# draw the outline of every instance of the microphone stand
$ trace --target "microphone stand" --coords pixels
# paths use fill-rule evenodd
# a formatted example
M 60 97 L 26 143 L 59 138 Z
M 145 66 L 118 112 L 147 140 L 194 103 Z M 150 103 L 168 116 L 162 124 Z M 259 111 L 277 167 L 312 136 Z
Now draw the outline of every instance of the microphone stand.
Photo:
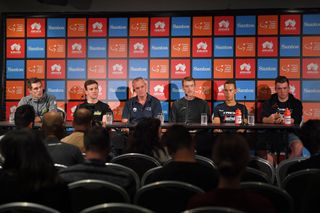
M 244 114 L 245 111 L 244 109 L 244 112 L 242 114 L 242 124 L 244 125 L 248 125 L 244 123 L 245 116 L 245 112 Z M 246 109 L 247 109 L 246 104 L 246 95 L 244 95 L 244 105 L 245 109 Z
M 186 101 L 186 107 L 185 120 L 185 124 L 188 124 L 188 99 L 186 98 L 185 97 Z M 187 93 L 186 96 L 187 98 Z

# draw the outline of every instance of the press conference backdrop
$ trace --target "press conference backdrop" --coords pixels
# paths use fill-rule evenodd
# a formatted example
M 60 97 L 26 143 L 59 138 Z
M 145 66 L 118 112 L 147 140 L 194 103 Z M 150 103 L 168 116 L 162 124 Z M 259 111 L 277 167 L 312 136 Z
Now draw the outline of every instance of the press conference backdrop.
M 161 100 L 163 111 L 167 121 L 171 103 L 184 96 L 181 81 L 185 76 L 193 76 L 196 80 L 196 96 L 208 101 L 211 109 L 217 104 L 224 100 L 223 83 L 229 79 L 235 79 L 238 90 L 235 99 L 246 104 L 247 108 L 259 114 L 261 103 L 274 93 L 274 78 L 281 74 L 290 78 L 290 92 L 303 101 L 304 119 L 320 118 L 320 10 L 299 10 L 289 11 L 279 10 L 243 11 L 180 12 L 160 13 L 104 13 L 13 14 L 9 13 L 3 15 L 4 37 L 4 83 L 5 89 L 4 100 L 6 108 L 6 119 L 8 119 L 10 111 L 14 109 L 21 97 L 28 94 L 26 87 L 26 78 L 37 77 L 42 79 L 47 93 L 56 96 L 59 107 L 66 110 L 68 120 L 72 120 L 72 114 L 75 108 L 84 98 L 83 84 L 86 79 L 96 79 L 99 83 L 99 98 L 109 104 L 115 113 L 115 120 L 120 120 L 125 101 L 134 95 L 131 86 L 132 79 L 140 76 L 146 78 L 148 82 L 149 93 Z

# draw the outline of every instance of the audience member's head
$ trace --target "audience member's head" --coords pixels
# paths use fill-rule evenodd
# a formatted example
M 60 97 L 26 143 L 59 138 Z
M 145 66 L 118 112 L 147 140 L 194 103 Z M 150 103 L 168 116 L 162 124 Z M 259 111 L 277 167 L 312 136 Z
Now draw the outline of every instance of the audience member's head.
M 161 146 L 159 141 L 160 139 L 160 120 L 155 118 L 143 118 L 136 126 L 132 134 L 129 138 L 129 146 L 127 151 L 129 152 L 133 152 L 145 154 L 152 156 L 154 151 L 158 150 Z
M 237 134 L 221 134 L 217 139 L 214 145 L 213 150 L 213 159 L 217 166 L 221 177 L 228 179 L 239 179 L 245 170 L 250 158 L 249 151 L 249 147 L 247 142 L 241 135 Z
M 58 112 L 51 111 L 43 115 L 43 121 L 42 128 L 46 137 L 51 136 L 56 136 L 59 140 L 63 138 L 65 135 L 65 130 L 63 116 Z
M 84 145 L 86 153 L 87 158 L 97 158 L 101 160 L 105 160 L 110 150 L 110 144 L 109 133 L 107 129 L 102 127 L 95 126 L 86 131 L 84 137 Z
M 17 129 L 26 128 L 26 127 L 31 128 L 33 127 L 34 123 L 35 116 L 35 112 L 34 108 L 30 105 L 22 105 L 18 107 L 17 106 L 14 117 L 14 121 Z
M 42 187 L 46 187 L 57 182 L 58 180 L 57 172 L 44 144 L 36 133 L 31 130 L 27 129 L 22 129 L 20 130 L 15 130 L 11 131 L 6 134 L 1 141 L 0 146 L 0 150 L 1 154 L 4 159 L 3 170 L 9 173 L 15 177 L 21 185 L 24 189 L 29 190 L 37 190 Z
M 91 111 L 85 108 L 80 108 L 74 113 L 73 117 L 73 125 L 77 131 L 77 129 L 85 130 L 89 128 L 92 124 L 93 116 Z
M 320 120 L 309 120 L 303 124 L 301 128 L 301 135 L 300 137 L 302 141 L 304 146 L 309 150 L 312 155 L 313 155 L 320 152 Z
M 166 131 L 162 137 L 162 143 L 166 145 L 168 149 L 170 155 L 173 157 L 176 152 L 180 150 L 189 150 L 193 152 L 194 152 L 194 144 L 191 136 L 187 128 L 181 125 L 173 125 Z

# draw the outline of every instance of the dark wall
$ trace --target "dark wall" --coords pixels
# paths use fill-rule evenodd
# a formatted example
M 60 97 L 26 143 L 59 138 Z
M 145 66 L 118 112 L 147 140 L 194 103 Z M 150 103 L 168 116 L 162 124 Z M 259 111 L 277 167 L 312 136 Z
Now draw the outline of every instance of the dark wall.
M 43 4 L 36 0 L 0 0 L 0 12 L 57 12 L 55 11 L 64 12 L 97 11 L 111 12 L 124 11 L 166 11 L 195 10 L 215 10 L 238 9 L 253 9 L 274 8 L 285 9 L 308 8 L 320 8 L 320 1 L 314 0 L 239 0 L 156 0 L 158 1 L 150 0 L 68 0 L 68 4 L 64 6 Z

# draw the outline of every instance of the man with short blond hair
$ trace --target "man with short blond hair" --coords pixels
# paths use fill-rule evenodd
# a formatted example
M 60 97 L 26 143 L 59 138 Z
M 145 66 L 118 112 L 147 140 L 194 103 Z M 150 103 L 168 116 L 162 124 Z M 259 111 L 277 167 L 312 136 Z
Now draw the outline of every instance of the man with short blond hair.
M 195 97 L 195 80 L 191 77 L 185 77 L 182 81 L 182 86 L 185 93 L 184 97 L 174 102 L 172 106 L 170 119 L 172 123 L 173 122 L 196 123 L 201 123 L 201 114 L 206 112 L 208 120 L 210 119 L 210 110 L 207 102 L 206 101 L 199 98 Z

